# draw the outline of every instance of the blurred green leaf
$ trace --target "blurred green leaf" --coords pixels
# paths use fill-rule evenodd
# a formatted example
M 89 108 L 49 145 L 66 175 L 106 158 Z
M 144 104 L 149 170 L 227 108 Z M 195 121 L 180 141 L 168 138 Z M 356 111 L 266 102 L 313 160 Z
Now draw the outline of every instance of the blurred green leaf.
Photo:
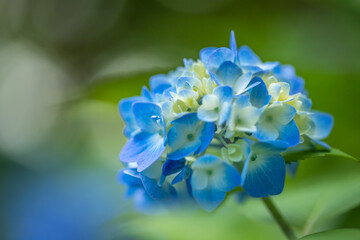
M 358 229 L 339 229 L 335 230 L 327 231 L 309 235 L 299 239 L 300 240 L 336 240 L 341 239 L 352 240 L 356 240 L 360 239 L 360 230 Z
M 358 162 L 360 160 L 358 160 L 350 155 L 340 150 L 335 148 L 330 148 L 332 149 L 314 149 L 302 151 L 288 153 L 284 153 L 283 156 L 286 162 L 288 163 L 300 160 L 304 160 L 318 157 L 333 156 L 350 159 Z

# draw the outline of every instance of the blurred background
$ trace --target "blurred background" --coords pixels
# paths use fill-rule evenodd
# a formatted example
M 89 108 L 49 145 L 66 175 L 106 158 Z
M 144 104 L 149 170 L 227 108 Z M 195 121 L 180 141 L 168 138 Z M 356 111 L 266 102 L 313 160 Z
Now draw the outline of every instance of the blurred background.
M 278 61 L 296 66 L 298 75 L 305 79 L 307 89 L 313 101 L 313 108 L 331 113 L 335 118 L 335 128 L 326 142 L 360 159 L 360 132 L 360 0 L 244 1 L 226 0 L 75 0 L 71 1 L 51 0 L 0 0 L 0 240 L 52 239 L 280 239 L 284 237 L 259 200 L 251 199 L 241 204 L 231 197 L 222 207 L 211 214 L 200 211 L 173 211 L 166 214 L 148 215 L 136 213 L 131 202 L 123 198 L 124 187 L 116 181 L 116 173 L 122 166 L 117 157 L 125 140 L 122 134 L 123 124 L 118 114 L 117 103 L 122 98 L 140 94 L 141 86 L 147 85 L 149 77 L 156 73 L 164 73 L 182 64 L 182 58 L 198 58 L 199 49 L 209 46 L 227 46 L 230 32 L 234 29 L 238 45 L 248 44 L 264 61 Z M 360 228 L 360 165 L 352 161 L 335 158 L 325 158 L 301 162 L 296 179 L 288 179 L 283 193 L 273 199 L 300 235 L 335 228 Z

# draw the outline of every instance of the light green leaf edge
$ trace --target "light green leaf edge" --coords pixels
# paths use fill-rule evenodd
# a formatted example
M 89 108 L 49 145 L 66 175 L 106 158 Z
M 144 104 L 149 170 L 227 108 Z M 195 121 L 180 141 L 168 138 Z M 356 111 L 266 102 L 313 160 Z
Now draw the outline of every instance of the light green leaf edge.
M 360 229 L 335 229 L 337 230 L 332 230 L 318 233 L 312 234 L 301 238 L 298 240 L 337 240 L 341 239 L 352 240 L 356 240 L 360 239 Z

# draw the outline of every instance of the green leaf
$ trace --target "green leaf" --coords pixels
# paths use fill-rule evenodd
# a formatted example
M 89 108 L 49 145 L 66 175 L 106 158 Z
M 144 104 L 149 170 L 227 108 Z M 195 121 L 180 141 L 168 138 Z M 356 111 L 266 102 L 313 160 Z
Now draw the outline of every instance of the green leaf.
M 350 159 L 355 161 L 359 161 L 357 159 L 346 153 L 338 149 L 334 148 L 327 148 L 317 142 L 306 136 L 304 136 L 304 142 L 295 147 L 290 148 L 282 154 L 286 162 L 289 163 L 297 161 L 302 160 L 319 157 L 329 156 L 333 156 Z
M 352 240 L 356 240 L 360 239 L 360 229 L 339 229 L 335 230 L 327 231 L 309 235 L 299 239 L 300 240 L 336 240 L 341 239 Z
M 283 156 L 286 162 L 288 163 L 300 160 L 304 160 L 312 158 L 328 156 L 333 156 L 350 159 L 356 161 L 360 161 L 348 154 L 340 150 L 335 148 L 330 148 L 332 149 L 317 149 L 307 150 L 295 152 L 288 153 L 284 152 Z

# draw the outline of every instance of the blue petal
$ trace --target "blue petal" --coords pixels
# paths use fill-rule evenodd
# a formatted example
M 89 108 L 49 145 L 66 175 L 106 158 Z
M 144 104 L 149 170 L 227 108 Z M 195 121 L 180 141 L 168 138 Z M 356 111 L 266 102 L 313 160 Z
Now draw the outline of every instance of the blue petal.
M 178 196 L 177 195 L 175 188 L 168 183 L 166 182 L 161 186 L 158 185 L 156 180 L 152 179 L 149 178 L 141 174 L 141 178 L 144 188 L 151 198 L 158 200 L 167 200 Z
M 294 120 L 292 120 L 289 124 L 280 126 L 279 128 L 279 132 L 280 136 L 279 137 L 279 141 L 286 143 L 288 146 L 289 147 L 295 146 L 295 145 L 299 144 L 300 140 L 300 134 L 297 126 Z
M 187 134 L 192 133 L 195 137 L 196 133 L 196 128 L 199 122 L 198 117 L 197 119 L 196 113 L 189 113 L 191 114 L 187 114 L 172 122 L 174 125 L 169 131 L 167 135 L 168 143 L 171 149 L 178 149 L 182 146 L 187 142 L 188 142 L 187 135 Z
M 120 160 L 124 162 L 137 162 L 138 166 L 138 171 L 140 172 L 144 170 L 157 160 L 165 150 L 164 141 L 162 137 L 157 134 L 152 134 L 143 132 L 136 135 L 126 143 L 122 150 L 120 154 Z
M 277 144 L 274 142 L 275 143 L 257 142 L 251 145 L 251 151 L 256 154 L 278 154 L 286 150 L 287 149 L 287 145 L 285 144 Z
M 235 168 L 228 164 L 224 162 L 222 162 L 221 166 L 220 166 L 216 168 L 211 176 L 210 183 L 211 187 L 224 192 L 228 192 L 240 185 L 240 175 Z
M 238 54 L 239 60 L 241 65 L 246 65 L 255 66 L 261 64 L 262 62 L 258 56 L 247 46 L 241 46 L 239 49 Z
M 231 31 L 230 40 L 229 46 L 232 51 L 235 57 L 236 55 L 237 57 L 237 45 L 236 43 L 234 31 Z
M 251 105 L 250 102 L 250 100 L 249 95 L 239 95 L 235 101 L 234 103 L 238 106 L 237 107 L 241 109 L 242 108 L 247 107 Z
M 259 77 L 255 77 L 251 80 L 250 84 L 257 82 L 261 82 L 250 90 L 250 101 L 252 105 L 259 108 L 269 103 L 271 97 L 268 93 L 268 91 L 266 86 L 262 79 Z
M 222 85 L 222 84 L 218 77 L 213 73 L 211 72 L 209 72 L 209 74 L 212 80 L 213 79 L 219 87 L 220 86 Z
M 167 176 L 175 173 L 180 171 L 184 168 L 185 164 L 185 159 L 175 160 L 167 159 L 169 160 L 166 160 L 162 168 L 162 174 L 165 176 Z
M 171 87 L 172 86 L 167 76 L 167 75 L 162 74 L 158 74 L 151 77 L 149 81 L 150 81 L 150 88 L 152 92 L 156 94 L 156 93 L 161 94 L 167 89 Z
M 143 86 L 141 94 L 141 96 L 145 98 L 145 100 L 150 101 L 150 102 L 154 100 L 151 99 L 153 99 L 152 95 L 146 86 Z
M 228 86 L 222 86 L 215 88 L 215 89 L 213 93 L 218 97 L 221 102 L 230 102 L 232 99 L 232 88 Z
M 279 136 L 279 130 L 273 125 L 275 124 L 256 124 L 256 132 L 253 134 L 261 141 L 275 141 Z
M 207 64 L 208 60 L 210 56 L 217 48 L 215 47 L 206 47 L 208 48 L 204 48 L 200 50 L 200 60 L 205 64 Z
M 205 150 L 208 147 L 212 140 L 214 135 L 215 129 L 215 125 L 214 123 L 210 123 L 206 122 L 208 123 L 203 123 L 203 128 L 201 129 L 200 138 L 201 144 L 200 148 L 193 154 L 199 154 Z
M 214 168 L 218 166 L 218 165 L 222 163 L 221 159 L 219 157 L 212 155 L 205 155 L 199 158 L 192 164 L 192 168 L 195 169 L 201 169 Z
M 194 169 L 193 173 L 191 177 L 191 181 L 192 189 L 200 190 L 205 189 L 209 186 L 209 175 L 208 175 L 206 170 L 204 169 Z
M 128 169 L 123 169 L 119 171 L 118 174 L 117 178 L 119 182 L 125 185 L 127 185 L 131 187 L 137 186 L 138 187 L 142 187 L 142 183 L 139 174 L 138 175 L 135 171 Z
M 252 158 L 247 159 L 248 164 L 248 168 L 244 168 L 242 175 L 242 186 L 247 193 L 253 197 L 266 197 L 270 195 L 275 195 L 279 194 L 283 191 L 285 179 L 285 162 L 283 158 L 280 154 L 275 154 L 271 155 L 258 155 L 254 161 L 249 160 Z
M 153 103 L 143 102 L 135 102 L 132 107 L 136 122 L 139 127 L 143 130 L 149 132 L 157 132 L 162 128 L 162 124 L 159 124 L 161 119 L 161 108 L 157 105 Z
M 226 193 L 215 189 L 209 188 L 208 188 L 201 190 L 197 190 L 193 188 L 192 191 L 193 196 L 198 204 L 201 205 L 199 206 L 205 210 L 205 211 L 210 212 L 216 209 L 220 204 L 225 199 Z
M 179 173 L 177 174 L 171 183 L 172 185 L 173 183 L 173 185 L 178 183 L 182 181 L 184 179 L 185 169 L 184 169 Z
M 225 85 L 233 87 L 237 79 L 242 75 L 242 71 L 237 65 L 232 62 L 228 61 L 222 63 L 216 72 L 216 75 L 223 85 Z
M 228 86 L 219 86 L 221 87 L 217 87 L 214 91 L 214 94 L 217 96 L 220 101 L 220 115 L 218 124 L 221 125 L 227 120 L 230 114 L 231 106 L 232 98 L 233 100 L 232 88 Z
M 209 56 L 208 61 L 208 67 L 210 72 L 216 71 L 222 63 L 228 61 L 232 62 L 234 60 L 234 56 L 232 51 L 230 49 L 222 47 L 217 49 Z
M 175 160 L 181 159 L 193 153 L 197 150 L 198 150 L 201 145 L 202 144 L 200 140 L 197 139 L 189 142 L 185 142 L 179 149 L 176 149 L 167 155 L 168 157 L 169 158 Z
M 120 114 L 126 125 L 124 129 L 124 133 L 126 137 L 130 138 L 135 132 L 139 130 L 139 128 L 136 123 L 134 115 L 132 111 L 132 104 L 135 102 L 141 101 L 145 100 L 141 97 L 132 97 L 130 98 L 122 99 L 119 103 L 119 110 Z
M 185 128 L 190 128 L 194 129 L 199 121 L 199 120 L 196 113 L 188 113 L 173 121 L 171 123 L 175 125 L 181 125 Z
M 187 187 L 188 191 L 190 186 L 191 189 L 191 184 L 189 184 L 189 182 L 191 174 L 191 168 L 190 168 L 187 166 L 185 166 L 181 172 L 175 177 L 171 183 L 174 184 L 178 183 L 179 182 L 180 182 L 185 179 Z M 189 193 L 191 194 L 191 190 Z
M 314 122 L 315 126 L 315 127 L 314 131 L 309 134 L 309 136 L 315 139 L 321 139 L 319 140 L 326 138 L 330 133 L 332 129 L 334 121 L 333 117 L 329 114 L 321 112 L 314 111 L 313 114 L 309 115 L 309 118 Z

